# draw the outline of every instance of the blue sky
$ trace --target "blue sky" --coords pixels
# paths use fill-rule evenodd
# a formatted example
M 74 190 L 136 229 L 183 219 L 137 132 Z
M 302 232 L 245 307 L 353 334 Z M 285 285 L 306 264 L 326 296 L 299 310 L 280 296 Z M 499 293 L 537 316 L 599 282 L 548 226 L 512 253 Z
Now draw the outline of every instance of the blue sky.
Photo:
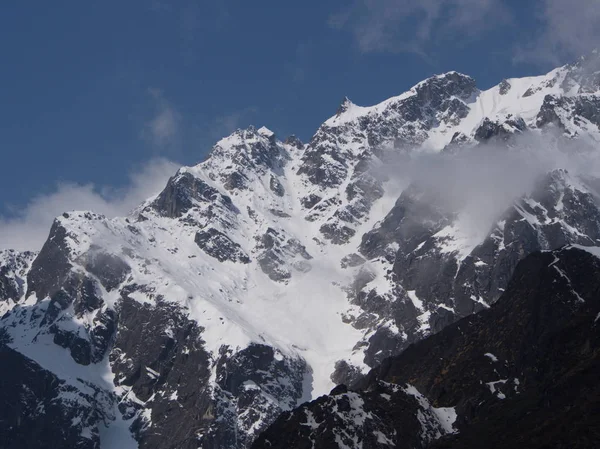
M 455 70 L 474 76 L 480 88 L 488 88 L 506 77 L 542 73 L 587 51 L 599 40 L 599 0 L 540 0 L 536 1 L 486 0 L 365 0 L 324 2 L 153 0 L 86 2 L 74 1 L 29 1 L 4 3 L 0 15 L 0 149 L 0 248 L 14 229 L 33 222 L 41 228 L 62 209 L 98 207 L 107 213 L 119 213 L 160 186 L 177 165 L 199 163 L 215 141 L 239 127 L 267 125 L 281 137 L 294 133 L 306 141 L 323 121 L 333 114 L 345 94 L 358 104 L 372 104 L 402 92 L 432 74 Z

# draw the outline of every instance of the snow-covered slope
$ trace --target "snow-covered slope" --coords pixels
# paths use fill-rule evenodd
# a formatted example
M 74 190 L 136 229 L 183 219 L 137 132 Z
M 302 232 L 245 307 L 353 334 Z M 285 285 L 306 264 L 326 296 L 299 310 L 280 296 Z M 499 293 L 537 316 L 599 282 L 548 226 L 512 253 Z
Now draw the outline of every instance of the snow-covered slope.
M 566 244 L 595 245 L 600 237 L 600 215 L 594 182 L 560 170 L 550 173 L 498 218 L 489 232 L 472 239 L 458 211 L 436 202 L 436 193 L 380 174 L 392 156 L 426 151 L 453 154 L 442 150 L 511 139 L 515 133 L 541 133 L 549 127 L 561 129 L 566 137 L 598 141 L 598 55 L 587 59 L 539 77 L 505 81 L 488 91 L 480 91 L 470 77 L 454 72 L 428 78 L 405 93 L 371 107 L 359 107 L 345 99 L 335 115 L 325 122 L 306 145 L 292 137 L 280 142 L 268 128 L 239 130 L 217 143 L 204 163 L 180 169 L 157 196 L 148 199 L 127 217 L 109 219 L 93 212 L 68 212 L 57 218 L 40 254 L 2 253 L 0 263 L 1 342 L 34 361 L 39 372 L 47 371 L 75 389 L 97 388 L 103 392 L 97 403 L 87 399 L 81 410 L 105 410 L 100 414 L 91 414 L 81 434 L 90 435 L 88 447 L 112 447 L 106 442 L 121 441 L 121 447 L 244 448 L 280 413 L 326 392 L 341 382 L 350 382 L 381 361 L 461 317 L 480 310 L 496 300 L 508 282 L 517 262 L 530 252 Z

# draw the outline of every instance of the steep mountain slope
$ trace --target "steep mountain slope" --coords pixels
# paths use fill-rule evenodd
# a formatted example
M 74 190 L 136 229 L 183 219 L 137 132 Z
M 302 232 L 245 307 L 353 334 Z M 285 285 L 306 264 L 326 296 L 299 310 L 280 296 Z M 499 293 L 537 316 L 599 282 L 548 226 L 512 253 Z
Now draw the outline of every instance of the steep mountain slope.
M 331 394 L 281 415 L 273 425 L 254 442 L 253 448 L 335 448 L 360 447 L 364 449 L 389 447 L 402 448 L 426 447 L 463 448 L 486 447 L 495 448 L 526 447 L 530 448 L 595 447 L 600 440 L 599 412 L 600 392 L 597 381 L 597 373 L 600 366 L 600 332 L 598 324 L 600 313 L 600 259 L 584 250 L 572 247 L 551 252 L 534 253 L 520 262 L 505 293 L 490 309 L 462 320 L 410 347 L 400 355 L 386 360 L 350 391 L 338 386 Z M 589 250 L 600 256 L 600 250 L 596 247 Z
M 464 232 L 461 214 L 447 209 L 438 200 L 437 192 L 421 189 L 415 185 L 404 191 L 390 212 L 382 222 L 363 237 L 359 252 L 371 263 L 362 270 L 363 282 L 356 285 L 355 302 L 363 307 L 355 322 L 377 322 L 380 317 L 392 316 L 399 331 L 397 336 L 390 335 L 389 328 L 374 327 L 375 331 L 365 342 L 367 363 L 372 366 L 404 348 L 424 335 L 438 331 L 457 319 L 489 307 L 503 293 L 517 263 L 526 255 L 535 251 L 554 249 L 569 243 L 593 245 L 600 241 L 600 211 L 598 207 L 598 194 L 593 187 L 593 182 L 586 183 L 562 170 L 555 170 L 540 178 L 531 193 L 522 197 L 503 213 L 480 243 Z M 375 276 L 371 273 L 375 270 L 386 275 Z M 351 378 L 339 382 L 351 382 Z
M 90 212 L 67 212 L 54 221 L 48 240 L 38 254 L 2 252 L 0 262 L 0 325 L 4 355 L 18 361 L 22 375 L 52 383 L 47 399 L 69 394 L 85 425 L 61 434 L 68 446 L 106 447 L 191 448 L 247 448 L 258 434 L 281 413 L 329 391 L 338 383 L 351 383 L 388 356 L 400 353 L 409 345 L 463 317 L 489 306 L 502 294 L 518 261 L 533 251 L 569 244 L 595 245 L 600 237 L 600 217 L 595 180 L 558 170 L 541 177 L 535 187 L 489 223 L 490 231 L 471 238 L 459 208 L 441 202 L 435 188 L 390 177 L 385 168 L 401 154 L 407 157 L 435 150 L 440 158 L 452 158 L 466 148 L 484 149 L 487 142 L 498 141 L 510 152 L 515 134 L 562 133 L 557 145 L 571 140 L 587 146 L 597 138 L 598 54 L 575 64 L 558 69 L 545 76 L 504 82 L 488 91 L 479 91 L 471 77 L 452 72 L 423 81 L 404 94 L 367 109 L 345 100 L 334 117 L 324 122 L 307 145 L 292 137 L 280 142 L 268 128 L 239 130 L 217 143 L 204 163 L 180 169 L 157 196 L 149 199 L 127 217 L 109 218 Z M 15 441 L 27 441 L 22 429 L 0 422 L 0 431 Z M 28 397 L 29 385 L 2 384 Z M 33 399 L 20 412 L 23 417 L 34 416 Z
M 22 253 L 12 250 L 0 250 L 0 316 L 12 308 L 19 299 L 23 297 L 27 289 L 27 274 L 36 255 L 34 252 L 26 252 Z

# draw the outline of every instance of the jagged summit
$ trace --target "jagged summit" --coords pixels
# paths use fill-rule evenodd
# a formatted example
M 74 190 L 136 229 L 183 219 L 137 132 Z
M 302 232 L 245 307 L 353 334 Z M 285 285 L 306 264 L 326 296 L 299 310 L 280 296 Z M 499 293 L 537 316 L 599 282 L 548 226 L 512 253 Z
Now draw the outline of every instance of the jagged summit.
M 264 126 L 260 127 L 257 132 L 262 135 L 268 138 L 274 137 L 275 135 L 275 133 L 266 127 Z
M 298 149 L 302 149 L 304 146 L 303 142 L 295 135 L 291 134 L 293 135 L 288 136 L 284 141 L 284 144 L 288 145 L 291 147 Z
M 475 82 L 471 77 L 455 72 L 449 72 L 439 75 L 435 75 L 419 83 L 403 94 L 390 98 L 376 105 L 368 107 L 358 106 L 351 102 L 348 97 L 344 98 L 334 116 L 324 123 L 328 126 L 341 126 L 349 122 L 355 121 L 362 117 L 381 114 L 385 114 L 388 109 L 398 108 L 403 102 L 412 97 L 415 97 L 416 102 L 424 106 L 428 103 L 433 103 L 432 106 L 437 107 L 444 98 L 455 96 L 464 100 L 468 99 L 476 90 Z
M 448 72 L 434 75 L 414 85 L 410 90 L 418 93 L 426 88 L 433 86 L 443 89 L 448 93 L 462 97 L 467 97 L 476 91 L 476 82 L 472 77 L 455 71 L 450 71 Z
M 354 106 L 354 105 L 350 99 L 346 96 L 345 96 L 341 103 L 336 112 L 336 116 L 340 116 L 342 114 L 348 111 L 348 109 L 349 109 Z

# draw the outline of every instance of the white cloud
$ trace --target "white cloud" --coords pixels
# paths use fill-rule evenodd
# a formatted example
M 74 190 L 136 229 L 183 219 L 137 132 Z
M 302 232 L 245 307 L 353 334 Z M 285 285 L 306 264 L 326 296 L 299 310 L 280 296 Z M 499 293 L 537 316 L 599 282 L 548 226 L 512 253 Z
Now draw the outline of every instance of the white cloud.
M 53 192 L 40 194 L 32 199 L 25 208 L 12 217 L 0 217 L 0 248 L 11 248 L 19 250 L 39 250 L 46 239 L 51 225 L 54 218 L 66 211 L 75 210 L 90 210 L 111 217 L 125 215 L 149 197 L 160 192 L 164 187 L 169 176 L 173 176 L 179 165 L 165 159 L 153 159 L 132 173 L 126 187 L 117 189 L 110 187 L 97 187 L 92 184 L 60 183 Z
M 496 0 L 355 0 L 350 7 L 330 17 L 329 23 L 334 28 L 351 30 L 360 51 L 367 52 L 389 51 L 394 52 L 412 52 L 425 56 L 429 44 L 441 38 L 450 36 L 454 39 L 470 37 L 486 29 L 508 20 L 511 16 L 502 1 Z
M 166 99 L 162 91 L 158 89 L 149 89 L 149 93 L 153 99 L 155 110 L 153 115 L 144 125 L 142 132 L 142 137 L 153 146 L 162 149 L 168 149 L 177 143 L 180 138 L 181 116 L 171 103 Z
M 375 170 L 375 175 L 392 180 L 401 190 L 413 182 L 433 193 L 435 200 L 442 208 L 459 215 L 462 229 L 478 243 L 488 234 L 494 225 L 521 195 L 532 192 L 536 183 L 549 172 L 556 169 L 566 169 L 571 176 L 582 176 L 589 180 L 597 180 L 597 175 L 600 171 L 600 154 L 595 143 L 584 138 L 572 139 L 558 135 L 558 131 L 540 134 L 532 131 L 516 136 L 510 146 L 500 142 L 492 142 L 470 148 L 466 147 L 456 152 L 429 153 L 420 151 L 395 153 L 386 159 L 385 165 Z
M 541 0 L 538 19 L 541 26 L 530 43 L 522 45 L 517 49 L 516 61 L 548 62 L 556 65 L 590 53 L 594 49 L 600 47 L 600 0 Z

